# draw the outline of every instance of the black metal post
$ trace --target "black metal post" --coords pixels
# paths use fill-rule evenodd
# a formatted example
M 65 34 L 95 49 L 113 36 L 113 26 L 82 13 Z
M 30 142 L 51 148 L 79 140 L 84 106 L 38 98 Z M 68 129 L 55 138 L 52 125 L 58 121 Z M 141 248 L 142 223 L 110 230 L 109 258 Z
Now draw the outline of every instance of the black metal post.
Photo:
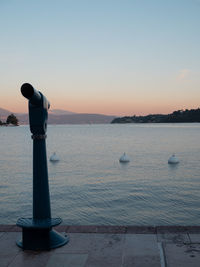
M 33 218 L 36 219 L 40 219 L 51 218 L 50 202 L 49 189 L 48 178 L 47 167 L 46 152 L 46 148 L 45 139 L 35 139 L 34 137 L 33 142 Z M 43 151 L 43 153 L 40 152 Z
M 33 145 L 33 218 L 22 218 L 18 219 L 17 224 L 18 226 L 22 227 L 22 240 L 17 241 L 17 245 L 25 250 L 27 249 L 32 250 L 47 250 L 65 245 L 69 240 L 69 238 L 63 236 L 51 228 L 58 225 L 62 222 L 61 218 L 51 218 L 50 197 L 49 193 L 48 174 L 46 151 L 46 141 L 45 143 L 47 127 L 48 110 L 50 106 L 49 103 L 42 93 L 36 90 L 30 84 L 26 83 L 21 86 L 21 94 L 29 100 L 29 115 L 30 129 L 32 133 Z

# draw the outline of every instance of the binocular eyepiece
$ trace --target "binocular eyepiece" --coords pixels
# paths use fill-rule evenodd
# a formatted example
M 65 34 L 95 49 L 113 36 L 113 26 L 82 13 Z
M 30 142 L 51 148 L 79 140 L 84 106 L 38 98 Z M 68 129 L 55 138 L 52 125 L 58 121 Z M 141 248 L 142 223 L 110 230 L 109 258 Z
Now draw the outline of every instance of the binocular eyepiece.
M 34 89 L 32 85 L 28 83 L 24 83 L 21 87 L 21 92 L 23 96 L 29 100 L 29 106 L 28 104 L 29 110 L 29 117 L 30 129 L 34 136 L 35 135 L 43 135 L 45 134 L 47 129 L 48 109 L 50 108 L 50 104 L 44 95 L 40 92 L 35 89 Z
M 28 83 L 24 83 L 21 87 L 21 92 L 24 97 L 28 99 L 31 105 L 38 107 L 44 106 L 44 104 L 48 105 L 46 107 L 48 110 L 50 107 L 50 103 L 45 99 L 45 101 L 43 101 L 43 100 L 45 97 L 30 84 Z

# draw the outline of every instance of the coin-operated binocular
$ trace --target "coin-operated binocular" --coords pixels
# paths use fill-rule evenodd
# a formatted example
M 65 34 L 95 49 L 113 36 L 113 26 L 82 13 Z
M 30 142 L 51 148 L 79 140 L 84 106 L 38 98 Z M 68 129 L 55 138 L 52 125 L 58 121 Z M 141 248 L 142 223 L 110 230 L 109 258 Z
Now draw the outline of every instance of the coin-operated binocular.
M 27 83 L 26 83 L 21 86 L 21 92 L 23 96 L 29 100 L 29 115 L 30 129 L 33 134 L 39 135 L 43 135 L 46 133 L 47 129 L 48 109 L 50 108 L 50 104 L 44 95 L 32 87 L 33 86 Z
M 51 228 L 58 225 L 62 222 L 61 218 L 51 218 L 50 198 L 49 191 L 46 146 L 46 141 L 45 143 L 47 127 L 48 111 L 50 106 L 49 102 L 42 93 L 34 89 L 32 85 L 26 83 L 21 86 L 21 92 L 23 96 L 29 100 L 29 116 L 30 130 L 32 134 L 33 144 L 33 218 L 21 218 L 17 220 L 17 225 L 22 228 L 22 240 L 17 241 L 17 245 L 25 250 L 47 250 L 61 246 L 65 244 L 69 241 L 69 238 L 63 236 Z

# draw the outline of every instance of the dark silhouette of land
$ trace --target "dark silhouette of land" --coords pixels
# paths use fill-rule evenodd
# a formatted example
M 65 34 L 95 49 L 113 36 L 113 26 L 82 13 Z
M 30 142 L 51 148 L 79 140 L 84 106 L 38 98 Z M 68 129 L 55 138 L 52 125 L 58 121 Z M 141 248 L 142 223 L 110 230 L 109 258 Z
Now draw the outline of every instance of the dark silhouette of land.
M 111 123 L 175 123 L 194 122 L 200 122 L 200 108 L 196 109 L 194 109 L 188 110 L 189 109 L 174 111 L 173 113 L 169 114 L 152 114 L 144 116 L 139 116 L 133 115 L 135 116 L 130 116 L 120 117 L 113 119 Z
M 179 123 L 200 122 L 200 108 L 196 109 L 192 109 L 178 110 L 172 113 L 168 114 L 151 114 L 143 116 L 130 116 L 118 117 L 100 114 L 92 114 L 76 113 L 64 110 L 50 110 L 49 115 L 48 123 L 50 124 L 96 124 L 101 123 L 99 124 L 110 123 Z M 0 125 L 4 125 L 9 122 L 11 125 L 13 120 L 7 122 L 7 117 L 11 114 L 13 115 L 11 111 L 6 110 L 0 108 Z M 28 124 L 28 114 L 24 114 L 16 113 L 15 115 L 17 119 L 16 124 Z
M 109 124 L 116 116 L 100 114 L 95 114 L 77 113 L 65 110 L 53 109 L 55 110 L 49 110 L 48 119 L 48 124 L 106 124 L 104 123 Z M 24 124 L 28 124 L 29 122 L 28 114 L 26 112 L 25 114 L 19 113 L 15 113 L 15 115 L 18 119 L 20 125 Z M 1 108 L 0 108 L 0 118 L 1 122 L 6 121 L 8 115 L 14 112 L 12 112 Z

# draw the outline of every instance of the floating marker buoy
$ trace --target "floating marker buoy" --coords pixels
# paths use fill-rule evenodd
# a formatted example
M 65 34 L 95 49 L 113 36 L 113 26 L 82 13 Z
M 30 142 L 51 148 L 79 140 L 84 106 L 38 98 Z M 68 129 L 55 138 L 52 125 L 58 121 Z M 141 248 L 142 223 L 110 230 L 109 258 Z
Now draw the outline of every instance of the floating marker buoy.
M 59 161 L 59 157 L 57 156 L 55 152 L 51 155 L 50 160 L 51 161 L 56 162 L 54 161 Z
M 125 153 L 120 157 L 119 162 L 124 163 L 126 163 L 130 161 L 130 160 Z
M 179 163 L 179 160 L 175 155 L 174 153 L 168 160 L 168 164 L 175 164 Z

